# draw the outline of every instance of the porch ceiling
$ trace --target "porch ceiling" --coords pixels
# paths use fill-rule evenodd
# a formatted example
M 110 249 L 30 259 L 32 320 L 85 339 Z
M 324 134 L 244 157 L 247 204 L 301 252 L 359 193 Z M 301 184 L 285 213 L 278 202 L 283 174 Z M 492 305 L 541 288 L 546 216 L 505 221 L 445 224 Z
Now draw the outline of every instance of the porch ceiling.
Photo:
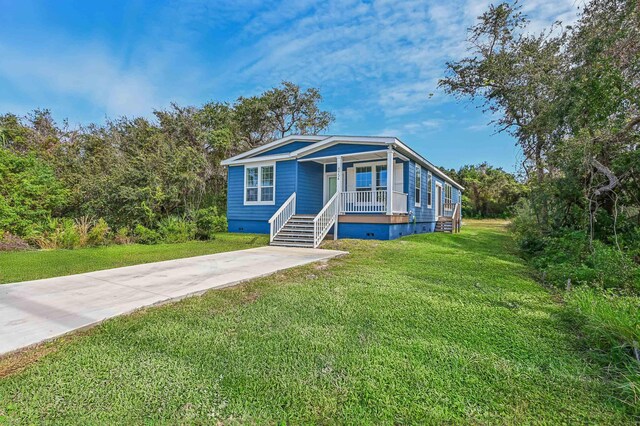
M 341 155 L 344 162 L 374 161 L 381 160 L 386 160 L 388 150 L 381 150 L 379 151 L 374 151 L 358 153 L 346 154 Z M 305 159 L 300 159 L 301 162 L 311 161 L 323 164 L 333 164 L 337 162 L 337 156 L 333 155 L 333 156 Z M 407 159 L 406 157 L 394 151 L 394 158 L 399 158 L 403 160 Z

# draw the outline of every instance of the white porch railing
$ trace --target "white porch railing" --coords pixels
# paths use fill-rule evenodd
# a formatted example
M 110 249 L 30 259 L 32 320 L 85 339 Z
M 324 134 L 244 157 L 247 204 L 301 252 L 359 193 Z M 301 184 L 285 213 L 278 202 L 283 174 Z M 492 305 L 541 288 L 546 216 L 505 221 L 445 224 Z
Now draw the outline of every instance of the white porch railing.
M 341 203 L 341 212 L 346 213 L 382 213 L 386 212 L 387 204 L 387 190 L 377 190 L 375 191 L 350 191 L 342 192 Z
M 339 209 L 339 195 L 337 192 L 325 205 L 323 208 L 313 220 L 314 228 L 314 248 L 318 247 L 328 232 L 331 227 L 335 224 L 334 235 L 334 239 L 337 235 L 337 229 Z
M 393 213 L 407 213 L 407 200 L 408 194 L 400 192 L 394 191 L 392 197 L 392 207 Z
M 274 214 L 269 220 L 270 228 L 270 242 L 272 242 L 275 236 L 284 226 L 289 219 L 295 214 L 296 210 L 296 193 L 294 192 L 282 205 Z
M 387 209 L 387 190 L 377 190 L 375 191 L 347 191 L 341 193 L 341 213 L 386 213 Z M 401 192 L 393 191 L 392 198 L 392 209 L 393 213 L 407 213 L 407 194 Z

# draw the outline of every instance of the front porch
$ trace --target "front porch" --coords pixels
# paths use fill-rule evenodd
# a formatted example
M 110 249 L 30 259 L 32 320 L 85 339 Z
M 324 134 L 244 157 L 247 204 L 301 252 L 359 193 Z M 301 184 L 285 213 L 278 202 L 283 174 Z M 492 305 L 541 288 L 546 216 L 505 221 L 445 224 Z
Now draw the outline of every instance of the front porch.
M 325 205 L 337 194 L 339 214 L 346 216 L 355 215 L 362 216 L 363 221 L 372 215 L 405 215 L 409 214 L 407 187 L 405 183 L 405 164 L 409 162 L 406 157 L 390 149 L 367 152 L 357 152 L 349 154 L 303 159 L 301 163 L 312 163 L 322 165 L 323 205 Z
M 302 195 L 298 198 L 294 192 L 269 221 L 271 244 L 278 245 L 317 247 L 325 237 L 392 239 L 416 233 L 439 231 L 455 232 L 458 228 L 454 218 L 460 211 L 456 205 L 443 202 L 442 184 L 432 182 L 430 173 L 423 173 L 422 169 L 403 155 L 390 148 L 358 151 L 356 145 L 353 152 L 319 156 L 310 155 L 299 160 L 296 186 Z

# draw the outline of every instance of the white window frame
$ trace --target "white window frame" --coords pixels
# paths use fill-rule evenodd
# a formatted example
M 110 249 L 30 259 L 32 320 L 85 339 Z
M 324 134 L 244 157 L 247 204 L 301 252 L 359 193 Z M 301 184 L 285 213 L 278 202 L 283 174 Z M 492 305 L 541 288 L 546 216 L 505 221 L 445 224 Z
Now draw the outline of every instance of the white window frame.
M 244 205 L 275 205 L 276 191 L 276 162 L 266 162 L 264 163 L 246 164 L 244 167 L 243 185 L 244 189 L 243 194 L 243 199 Z M 262 168 L 265 167 L 273 167 L 273 199 L 269 201 L 262 201 Z M 258 177 L 257 192 L 258 197 L 257 201 L 247 201 L 247 169 L 258 168 Z M 271 185 L 263 187 L 271 187 Z
M 421 170 L 422 170 L 421 166 L 419 164 L 415 164 L 414 187 L 415 208 L 416 207 L 421 207 L 421 199 L 423 190 Z M 418 189 L 418 187 L 418 176 L 419 178 L 420 187 Z M 419 194 L 416 193 L 419 189 Z
M 453 189 L 451 185 L 445 182 L 444 189 L 444 203 L 447 204 L 453 204 Z
M 373 191 L 375 187 L 375 175 L 376 169 L 374 165 L 368 164 L 354 164 L 355 174 L 354 173 L 355 181 L 354 187 L 356 191 L 364 192 L 368 187 L 368 191 Z M 358 177 L 358 168 L 370 168 L 371 178 L 371 182 L 370 186 L 358 187 L 357 175 Z
M 431 171 L 428 171 L 427 178 L 427 208 L 432 208 L 433 202 L 433 189 L 432 191 L 433 183 L 433 177 Z

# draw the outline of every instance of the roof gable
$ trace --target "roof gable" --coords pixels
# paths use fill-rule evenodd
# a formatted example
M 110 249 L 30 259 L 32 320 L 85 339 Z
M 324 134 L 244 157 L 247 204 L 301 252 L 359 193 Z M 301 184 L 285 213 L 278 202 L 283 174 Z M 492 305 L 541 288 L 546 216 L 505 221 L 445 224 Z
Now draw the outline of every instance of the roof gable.
M 269 155 L 280 154 L 293 152 L 303 148 L 307 147 L 316 143 L 316 141 L 309 141 L 293 140 L 284 144 L 253 155 L 248 157 L 248 158 L 264 156 Z

